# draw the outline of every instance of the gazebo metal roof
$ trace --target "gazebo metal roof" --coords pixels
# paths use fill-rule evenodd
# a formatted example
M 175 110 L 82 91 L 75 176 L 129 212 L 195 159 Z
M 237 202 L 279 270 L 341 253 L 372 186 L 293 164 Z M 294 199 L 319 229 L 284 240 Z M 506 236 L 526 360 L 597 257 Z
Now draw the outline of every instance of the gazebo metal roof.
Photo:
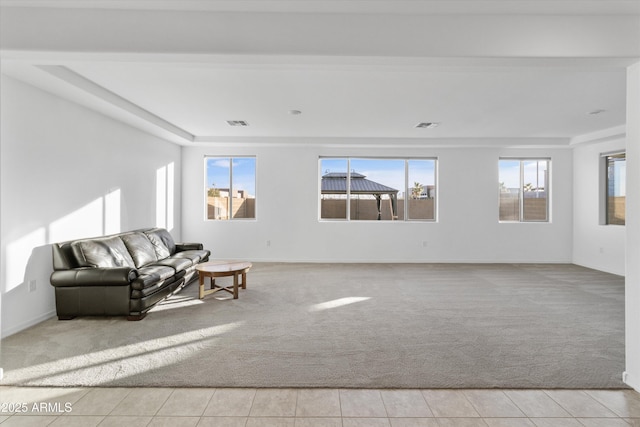
M 399 190 L 395 189 L 373 181 L 366 179 L 366 176 L 355 172 L 350 173 L 351 178 L 350 193 L 355 194 L 397 194 Z M 346 194 L 347 186 L 347 173 L 337 172 L 329 173 L 322 176 L 321 185 L 321 194 Z

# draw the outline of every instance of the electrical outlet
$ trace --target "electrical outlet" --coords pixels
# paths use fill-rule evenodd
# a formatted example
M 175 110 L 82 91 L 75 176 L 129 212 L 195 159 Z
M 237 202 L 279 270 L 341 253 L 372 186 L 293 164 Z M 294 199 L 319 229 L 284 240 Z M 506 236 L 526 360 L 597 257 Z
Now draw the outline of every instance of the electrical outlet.
M 31 292 L 35 292 L 36 290 L 36 280 L 29 280 L 28 285 L 28 291 Z
M 269 240 L 266 241 L 266 246 L 269 247 L 271 246 L 271 241 Z
M 422 241 L 422 247 L 426 247 L 428 246 L 428 242 L 426 241 Z

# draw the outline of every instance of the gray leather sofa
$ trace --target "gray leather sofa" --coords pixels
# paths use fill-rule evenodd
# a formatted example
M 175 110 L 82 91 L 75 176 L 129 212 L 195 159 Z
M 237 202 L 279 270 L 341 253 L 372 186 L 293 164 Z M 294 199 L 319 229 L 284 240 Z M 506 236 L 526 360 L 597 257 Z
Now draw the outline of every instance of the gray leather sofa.
M 153 306 L 197 278 L 196 264 L 209 260 L 210 251 L 204 249 L 201 243 L 175 243 L 170 233 L 164 228 L 150 228 L 101 237 L 74 240 L 53 245 L 53 263 L 54 271 L 51 276 L 51 283 L 55 288 L 55 294 L 57 315 L 60 320 L 67 320 L 79 316 L 117 316 L 126 315 L 129 320 L 141 320 Z

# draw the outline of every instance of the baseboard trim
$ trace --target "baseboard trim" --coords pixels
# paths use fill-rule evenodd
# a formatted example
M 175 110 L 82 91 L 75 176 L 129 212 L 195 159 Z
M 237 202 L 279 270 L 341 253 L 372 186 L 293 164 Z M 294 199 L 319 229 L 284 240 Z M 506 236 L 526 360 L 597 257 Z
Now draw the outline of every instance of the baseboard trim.
M 635 390 L 640 392 L 640 382 L 637 381 L 637 379 L 626 371 L 625 370 L 622 374 L 622 381 L 629 386 Z
M 1 337 L 5 338 L 37 324 L 50 318 L 56 316 L 56 311 L 52 310 L 34 318 L 8 328 L 2 331 Z
M 529 260 L 469 260 L 465 259 L 461 260 L 455 260 L 443 259 L 439 260 L 423 259 L 351 259 L 321 259 L 317 258 L 299 259 L 295 259 L 289 258 L 284 260 L 280 258 L 268 258 L 254 257 L 247 260 L 253 262 L 276 263 L 321 263 L 344 264 L 354 263 L 355 264 L 383 264 L 387 263 L 406 264 L 496 264 L 575 264 L 570 260 L 556 260 L 552 261 L 546 260 L 539 260 L 535 261 Z M 234 257 L 220 257 L 212 258 L 212 260 L 226 260 L 247 259 L 246 257 Z
M 601 271 L 607 273 L 616 275 L 624 277 L 626 276 L 625 272 L 616 271 L 612 270 L 614 269 L 604 268 L 600 266 L 592 265 L 575 261 L 571 262 L 576 265 L 595 270 Z

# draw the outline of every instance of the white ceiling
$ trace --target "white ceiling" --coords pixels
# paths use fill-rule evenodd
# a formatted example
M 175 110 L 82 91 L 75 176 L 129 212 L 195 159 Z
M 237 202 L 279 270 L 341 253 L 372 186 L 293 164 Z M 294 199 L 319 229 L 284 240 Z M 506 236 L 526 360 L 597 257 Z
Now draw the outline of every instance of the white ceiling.
M 576 13 L 576 5 L 586 14 L 609 13 L 625 19 L 631 15 L 640 19 L 640 1 L 448 1 L 272 1 L 119 1 L 24 0 L 0 2 L 3 9 L 26 21 L 22 27 L 15 25 L 3 35 L 2 72 L 180 144 L 327 138 L 368 142 L 398 140 L 418 144 L 479 140 L 508 145 L 567 145 L 574 139 L 608 129 L 618 129 L 625 124 L 625 67 L 640 57 L 640 40 L 629 43 L 631 55 L 605 55 L 606 46 L 590 43 L 583 49 L 598 49 L 593 55 L 567 56 L 573 46 L 556 37 L 547 40 L 542 30 L 534 45 L 509 44 L 508 31 L 517 31 L 513 23 L 536 22 L 527 32 L 529 36 L 545 26 L 540 13 L 550 10 L 552 19 Z M 275 38 L 259 52 L 220 51 L 226 40 L 217 40 L 216 48 L 206 52 L 179 51 L 159 52 L 150 45 L 149 51 L 114 52 L 103 38 L 94 51 L 87 51 L 88 40 L 82 40 L 83 49 L 74 49 L 69 41 L 70 50 L 63 52 L 30 33 L 21 40 L 20 27 L 28 33 L 30 12 L 43 12 L 42 5 L 60 8 L 43 10 L 54 20 L 87 16 L 87 20 L 101 19 L 115 9 L 123 18 L 134 9 L 149 9 L 153 3 L 155 12 L 166 14 L 189 12 L 184 17 L 220 17 L 219 10 L 253 16 L 257 23 L 293 21 L 292 27 L 328 19 L 342 33 L 348 54 L 340 55 L 338 43 L 330 37 L 335 28 L 318 26 L 321 32 L 299 28 L 300 39 Z M 485 34 L 488 40 L 498 40 L 499 32 L 451 36 L 451 56 L 441 53 L 448 42 L 443 25 L 433 34 L 413 20 L 416 15 L 439 22 L 467 11 L 463 18 L 476 23 L 469 10 L 478 16 L 491 12 L 492 22 L 504 23 L 502 57 L 490 57 L 496 43 L 486 46 L 478 38 Z M 408 41 L 393 55 L 393 44 L 385 41 L 369 47 L 353 25 L 371 17 L 371 9 L 384 30 L 369 29 L 373 35 L 396 35 L 384 23 L 410 29 L 391 41 Z M 228 45 L 243 47 L 251 40 L 259 47 L 268 29 L 278 36 L 278 28 L 266 25 L 251 34 L 230 32 Z M 316 36 L 327 33 L 327 55 L 301 54 L 305 46 L 322 47 Z M 440 122 L 436 129 L 415 129 L 418 122 Z M 246 120 L 249 127 L 229 127 L 226 120 Z M 428 39 L 435 56 L 428 56 L 420 51 Z M 408 14 L 407 21 L 386 19 L 401 12 Z M 478 54 L 456 55 L 476 47 Z M 43 49 L 35 50 L 27 43 L 42 43 Z M 557 58 L 544 53 L 564 50 Z M 361 45 L 369 54 L 354 54 Z M 540 39 L 550 47 L 541 52 Z M 57 35 L 64 42 L 64 25 Z M 180 21 L 175 25 L 188 27 L 190 22 Z M 144 22 L 137 21 L 141 33 L 145 28 Z M 189 31 L 183 42 L 197 34 Z M 550 31 L 562 32 L 559 24 Z M 435 34 L 441 41 L 426 38 Z M 112 33 L 114 45 L 119 32 Z M 303 114 L 289 114 L 294 108 Z M 530 20 L 517 21 L 531 14 Z M 465 37 L 468 45 L 458 44 Z M 517 17 L 513 7 L 519 5 Z M 46 24 L 41 24 L 46 37 Z
M 342 13 L 447 14 L 562 14 L 637 14 L 640 7 L 637 0 L 1 0 L 0 5 L 15 7 L 85 9 L 105 9 L 190 11 L 261 12 L 294 13 Z
M 276 67 L 266 68 L 172 66 L 160 68 L 151 65 L 81 64 L 72 70 L 181 128 L 202 138 L 218 136 L 287 137 L 366 137 L 405 138 L 426 137 L 569 137 L 623 124 L 625 120 L 625 70 L 591 71 L 537 68 L 527 69 L 432 70 L 428 69 L 387 70 L 374 66 L 346 67 Z M 424 121 L 442 123 L 437 129 L 416 129 L 415 125 Z M 242 128 L 228 126 L 226 120 L 246 120 L 250 127 Z M 607 110 L 598 116 L 587 113 L 598 109 Z M 301 110 L 301 115 L 290 115 L 289 110 Z

